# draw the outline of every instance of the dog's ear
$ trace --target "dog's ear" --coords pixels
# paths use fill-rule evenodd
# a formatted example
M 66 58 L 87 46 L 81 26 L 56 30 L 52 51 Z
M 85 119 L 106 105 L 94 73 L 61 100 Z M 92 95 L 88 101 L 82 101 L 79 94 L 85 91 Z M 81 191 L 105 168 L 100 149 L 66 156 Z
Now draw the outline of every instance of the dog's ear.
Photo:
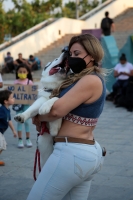
M 66 52 L 64 53 L 69 52 L 69 48 L 70 47 L 67 46 L 63 47 L 62 52 L 62 53 L 64 52 Z

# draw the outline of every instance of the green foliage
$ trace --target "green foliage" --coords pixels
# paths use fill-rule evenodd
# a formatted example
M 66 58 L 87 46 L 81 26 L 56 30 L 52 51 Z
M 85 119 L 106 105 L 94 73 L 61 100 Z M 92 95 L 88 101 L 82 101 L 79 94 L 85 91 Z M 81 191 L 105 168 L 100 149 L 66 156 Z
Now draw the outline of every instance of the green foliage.
M 5 12 L 2 7 L 2 3 L 0 0 L 0 42 L 3 42 L 3 39 L 6 32 L 7 27 L 6 22 L 6 17 Z
M 14 5 L 14 9 L 10 10 L 7 12 L 5 12 L 2 6 L 4 0 L 0 0 L 0 43 L 4 42 L 4 38 L 5 34 L 9 34 L 10 33 L 13 37 L 25 31 L 39 23 L 51 17 L 55 18 L 64 17 L 72 18 L 76 18 L 76 3 L 71 1 L 62 6 L 62 1 L 64 0 L 34 0 L 30 3 L 27 2 L 27 0 L 12 0 L 12 1 Z M 92 9 L 98 5 L 98 0 L 94 0 L 90 5 L 87 0 L 79 0 L 78 11 L 79 9 L 79 16 L 80 16 L 88 12 Z M 106 0 L 102 0 L 103 2 Z
M 75 18 L 76 16 L 76 4 L 73 2 L 69 2 L 67 3 L 66 3 L 62 10 L 62 16 L 64 17 Z

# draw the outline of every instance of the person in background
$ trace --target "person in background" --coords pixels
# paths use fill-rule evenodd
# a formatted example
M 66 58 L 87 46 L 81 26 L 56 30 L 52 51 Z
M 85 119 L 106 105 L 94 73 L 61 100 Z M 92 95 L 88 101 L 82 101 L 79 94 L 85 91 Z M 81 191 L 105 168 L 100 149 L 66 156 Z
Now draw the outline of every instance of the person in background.
M 0 72 L 0 88 L 4 87 L 3 86 L 3 82 L 2 77 Z
M 2 74 L 7 73 L 14 72 L 15 68 L 13 61 L 13 57 L 12 57 L 10 52 L 7 52 L 7 55 L 4 60 L 4 64 L 1 72 Z
M 34 55 L 30 55 L 29 58 L 28 62 L 29 62 L 31 70 L 33 71 L 41 69 L 41 62 L 38 58 L 33 56 Z
M 16 81 L 15 79 L 14 84 L 27 85 L 33 85 L 31 70 L 29 68 L 26 64 L 22 63 L 23 64 L 20 64 L 16 70 Z M 26 146 L 28 147 L 32 147 L 32 143 L 30 139 L 30 132 L 29 119 L 24 122 L 24 123 L 26 135 Z M 22 126 L 23 124 L 19 122 L 17 122 L 17 126 L 18 138 L 18 148 L 23 148 L 24 146 L 22 138 Z M 16 114 L 21 113 L 28 109 L 30 105 L 23 105 L 21 110 L 20 111 L 16 111 Z
M 113 96 L 115 96 L 120 89 L 120 93 L 123 94 L 127 93 L 126 92 L 126 89 L 128 84 L 128 80 L 130 76 L 133 76 L 133 65 L 127 61 L 126 55 L 123 53 L 120 58 L 119 60 L 121 61 L 115 66 L 114 71 L 114 77 L 117 78 L 116 82 L 114 83 L 112 88 L 113 90 Z
M 114 32 L 115 30 L 115 26 L 113 21 L 110 17 L 109 19 L 109 12 L 105 12 L 105 18 L 102 19 L 101 24 L 101 29 L 104 36 L 108 36 L 111 35 L 111 31 Z
M 8 127 L 9 125 L 13 133 L 14 137 L 17 137 L 17 134 L 11 120 L 11 118 L 9 106 L 14 104 L 14 100 L 12 92 L 7 90 L 4 90 L 0 91 L 0 155 L 4 149 L 5 151 L 6 149 L 6 143 L 5 139 L 4 134 Z M 0 166 L 2 166 L 6 164 L 2 161 L 0 161 Z
M 65 81 L 60 86 L 60 87 L 54 90 L 51 97 L 57 96 L 59 98 L 53 105 L 49 113 L 45 115 L 38 115 L 33 118 L 33 123 L 37 126 L 37 130 L 40 131 L 41 127 L 41 121 L 53 121 L 60 118 L 63 118 L 62 124 L 57 136 L 53 139 L 55 144 L 53 152 L 48 159 L 42 169 L 28 196 L 27 200 L 87 200 L 88 198 L 92 179 L 96 173 L 100 171 L 105 156 L 105 152 L 103 153 L 101 146 L 94 138 L 94 131 L 99 117 L 103 110 L 106 93 L 106 88 L 104 78 L 106 71 L 102 68 L 98 68 L 98 63 L 102 60 L 104 53 L 99 40 L 92 35 L 88 34 L 84 34 L 82 35 L 74 36 L 70 41 L 67 61 L 64 67 L 73 71 L 73 74 L 67 77 Z
M 19 53 L 18 56 L 18 60 L 17 58 L 14 62 L 14 66 L 15 64 L 16 68 L 21 64 L 25 64 L 29 67 L 31 66 L 29 65 L 27 60 L 23 58 L 22 53 Z

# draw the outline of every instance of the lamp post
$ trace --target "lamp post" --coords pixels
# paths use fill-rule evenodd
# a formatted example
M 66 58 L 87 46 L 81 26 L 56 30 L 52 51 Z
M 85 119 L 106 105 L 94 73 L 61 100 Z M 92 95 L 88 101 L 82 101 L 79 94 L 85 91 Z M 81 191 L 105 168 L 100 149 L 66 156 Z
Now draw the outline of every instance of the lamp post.
M 79 17 L 79 7 L 78 9 L 79 4 L 79 0 L 76 0 L 76 19 L 80 18 Z

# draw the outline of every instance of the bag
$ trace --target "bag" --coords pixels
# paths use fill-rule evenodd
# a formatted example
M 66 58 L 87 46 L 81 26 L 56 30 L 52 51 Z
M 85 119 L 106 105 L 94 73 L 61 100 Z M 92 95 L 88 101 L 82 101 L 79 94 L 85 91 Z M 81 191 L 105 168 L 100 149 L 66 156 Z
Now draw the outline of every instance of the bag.
M 101 28 L 104 29 L 109 29 L 110 27 L 109 21 L 108 18 L 104 18 L 101 23 Z
M 21 111 L 23 107 L 23 104 L 14 104 L 12 107 L 13 110 L 16 111 Z

